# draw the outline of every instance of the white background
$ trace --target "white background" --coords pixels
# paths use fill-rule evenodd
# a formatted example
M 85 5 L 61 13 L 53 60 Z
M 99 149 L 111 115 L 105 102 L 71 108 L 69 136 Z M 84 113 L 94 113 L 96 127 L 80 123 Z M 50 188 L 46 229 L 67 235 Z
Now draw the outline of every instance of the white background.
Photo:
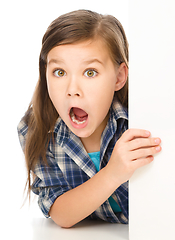
M 175 177 L 174 173 L 175 165 L 175 155 L 174 151 L 175 147 L 175 128 L 174 124 L 175 110 L 175 96 L 174 92 L 175 86 L 175 73 L 174 75 L 175 62 L 175 2 L 171 0 L 154 1 L 150 0 L 145 1 L 133 0 L 129 10 L 130 14 L 129 22 L 130 40 L 130 96 L 129 100 L 130 106 L 130 127 L 147 129 L 151 131 L 152 136 L 162 138 L 162 152 L 157 155 L 151 164 L 136 171 L 130 182 L 130 196 L 129 200 L 130 206 L 130 240 L 156 240 L 175 239 L 174 221 L 175 211 Z
M 18 217 L 25 218 L 28 214 L 34 217 L 43 217 L 35 202 L 27 213 L 28 205 L 19 211 L 23 201 L 23 191 L 26 179 L 25 163 L 22 151 L 19 142 L 17 134 L 17 125 L 27 109 L 33 93 L 38 77 L 38 62 L 42 37 L 50 23 L 60 15 L 73 10 L 82 9 L 88 9 L 104 14 L 111 14 L 118 18 L 121 22 L 128 37 L 128 0 L 116 0 L 100 1 L 90 0 L 86 1 L 56 0 L 37 0 L 23 1 L 21 0 L 1 1 L 0 8 L 0 66 L 1 70 L 0 75 L 1 89 L 0 100 L 1 118 L 0 116 L 1 136 L 1 154 L 0 158 L 1 162 L 1 172 L 0 176 L 1 186 L 1 196 L 0 200 L 1 214 L 4 223 L 10 225 L 10 231 L 6 228 L 2 228 L 9 234 L 14 234 L 14 231 L 17 231 Z M 30 238 L 30 230 L 28 226 L 24 225 L 19 228 L 28 233 L 25 239 Z

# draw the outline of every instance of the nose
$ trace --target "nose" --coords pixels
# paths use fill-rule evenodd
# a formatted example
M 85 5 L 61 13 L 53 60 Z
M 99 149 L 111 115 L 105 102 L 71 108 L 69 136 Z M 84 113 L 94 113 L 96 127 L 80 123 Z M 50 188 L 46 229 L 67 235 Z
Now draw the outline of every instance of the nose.
M 73 92 L 68 92 L 67 96 L 68 94 L 69 97 L 74 96 L 80 97 L 79 96 L 81 95 L 77 92 L 75 93 Z
M 70 97 L 75 97 L 73 96 L 77 97 L 81 97 L 83 94 L 77 79 L 71 79 L 69 82 L 68 88 L 67 91 L 67 96 Z

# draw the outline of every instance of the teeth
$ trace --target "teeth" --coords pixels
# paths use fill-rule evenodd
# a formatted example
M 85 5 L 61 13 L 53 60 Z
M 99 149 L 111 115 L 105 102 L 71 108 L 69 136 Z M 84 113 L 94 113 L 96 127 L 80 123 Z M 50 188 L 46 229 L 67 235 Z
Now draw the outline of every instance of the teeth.
M 76 119 L 75 120 L 75 116 L 72 110 L 70 114 L 70 115 L 73 122 L 79 125 L 85 123 L 86 121 L 87 120 L 79 121 Z

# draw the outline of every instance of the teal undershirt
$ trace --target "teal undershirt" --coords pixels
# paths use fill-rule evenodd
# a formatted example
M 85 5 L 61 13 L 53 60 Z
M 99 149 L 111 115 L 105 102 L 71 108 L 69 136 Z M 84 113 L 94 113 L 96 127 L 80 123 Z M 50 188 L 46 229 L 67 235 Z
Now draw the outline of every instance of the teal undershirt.
M 101 170 L 100 169 L 100 152 L 91 152 L 93 153 L 88 153 L 88 154 L 93 162 L 95 166 L 97 171 Z M 111 197 L 108 198 L 108 199 L 111 206 L 114 212 L 121 212 L 121 209 L 115 200 Z

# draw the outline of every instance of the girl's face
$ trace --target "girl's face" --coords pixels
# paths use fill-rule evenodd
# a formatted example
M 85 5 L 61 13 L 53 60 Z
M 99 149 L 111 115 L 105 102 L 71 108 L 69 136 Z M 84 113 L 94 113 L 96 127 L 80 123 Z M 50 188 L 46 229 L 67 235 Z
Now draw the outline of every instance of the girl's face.
M 89 137 L 93 134 L 98 133 L 100 137 L 107 123 L 108 119 L 108 112 L 112 102 L 115 90 L 116 92 L 123 87 L 127 78 L 127 69 L 124 63 L 118 67 L 114 66 L 107 49 L 103 42 L 100 39 L 92 41 L 88 41 L 75 44 L 62 45 L 55 47 L 48 53 L 46 75 L 49 95 L 58 113 L 63 120 L 72 132 L 81 138 L 85 138 Z

